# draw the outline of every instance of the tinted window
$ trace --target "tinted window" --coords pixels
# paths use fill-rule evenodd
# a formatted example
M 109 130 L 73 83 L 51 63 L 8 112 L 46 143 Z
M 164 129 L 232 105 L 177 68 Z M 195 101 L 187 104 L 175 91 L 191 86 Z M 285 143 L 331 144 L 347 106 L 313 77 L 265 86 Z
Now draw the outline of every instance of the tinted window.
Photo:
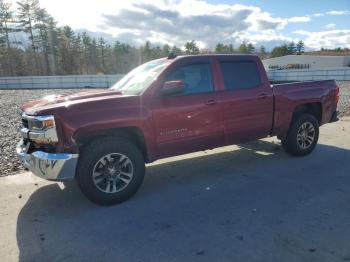
M 185 87 L 184 94 L 198 93 L 209 92 L 213 90 L 212 78 L 211 73 L 210 64 L 194 64 L 192 65 L 182 66 L 177 68 L 173 71 L 167 76 L 166 81 L 170 81 L 181 80 L 185 83 Z
M 244 89 L 253 88 L 257 87 L 260 83 L 260 77 L 259 72 L 257 66 L 255 62 L 250 62 L 239 61 L 235 62 L 221 62 L 220 64 L 224 79 L 225 89 Z

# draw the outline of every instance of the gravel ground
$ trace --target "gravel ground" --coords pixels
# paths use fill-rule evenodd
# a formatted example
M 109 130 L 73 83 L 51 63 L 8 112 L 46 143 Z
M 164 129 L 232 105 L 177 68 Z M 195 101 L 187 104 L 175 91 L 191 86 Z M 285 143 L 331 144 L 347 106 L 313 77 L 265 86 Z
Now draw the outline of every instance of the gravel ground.
M 337 84 L 339 85 L 340 89 L 340 98 L 338 106 L 338 110 L 340 111 L 341 115 L 341 116 L 350 115 L 350 81 L 338 81 Z
M 82 91 L 86 91 L 87 89 L 53 89 L 49 90 L 0 90 L 0 124 L 1 122 L 0 131 L 0 176 L 10 175 L 23 170 L 17 158 L 15 151 L 15 147 L 20 138 L 19 130 L 20 126 L 20 111 L 19 106 L 25 102 L 36 99 L 47 95 L 54 94 L 72 93 Z M 342 115 L 350 115 L 350 81 L 339 81 L 338 84 L 341 88 L 339 106 L 338 108 Z
M 81 91 L 92 90 L 90 89 L 48 89 L 44 90 L 0 90 L 0 177 L 13 174 L 19 171 L 24 171 L 18 160 L 15 151 L 16 144 L 20 139 L 20 135 L 19 131 L 21 124 L 21 111 L 19 108 L 20 105 L 26 102 L 37 99 L 41 97 L 53 94 L 62 94 L 73 93 Z

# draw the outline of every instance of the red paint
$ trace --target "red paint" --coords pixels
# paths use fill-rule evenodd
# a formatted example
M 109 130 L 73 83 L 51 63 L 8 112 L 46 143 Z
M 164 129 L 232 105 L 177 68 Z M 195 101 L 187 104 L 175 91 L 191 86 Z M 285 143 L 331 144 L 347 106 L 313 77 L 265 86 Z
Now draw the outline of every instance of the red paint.
M 328 123 L 336 109 L 339 93 L 333 80 L 283 84 L 271 86 L 268 80 L 262 64 L 258 57 L 249 55 L 203 55 L 179 57 L 173 59 L 157 79 L 142 93 L 137 96 L 127 96 L 112 90 L 107 90 L 96 92 L 84 92 L 66 96 L 60 96 L 43 99 L 26 104 L 21 108 L 29 115 L 41 115 L 54 114 L 57 122 L 60 141 L 56 147 L 57 152 L 79 152 L 75 139 L 82 134 L 87 135 L 98 134 L 107 130 L 129 127 L 138 128 L 143 136 L 150 162 L 160 158 L 258 139 L 271 135 L 285 135 L 291 122 L 293 112 L 297 106 L 310 103 L 320 103 L 322 107 L 322 119 L 320 124 Z M 166 75 L 173 69 L 180 65 L 185 65 L 202 62 L 207 62 L 211 64 L 213 84 L 215 92 L 188 95 L 162 96 L 159 91 L 164 84 Z M 261 85 L 254 89 L 236 90 L 225 90 L 219 62 L 224 60 L 255 61 L 260 73 Z

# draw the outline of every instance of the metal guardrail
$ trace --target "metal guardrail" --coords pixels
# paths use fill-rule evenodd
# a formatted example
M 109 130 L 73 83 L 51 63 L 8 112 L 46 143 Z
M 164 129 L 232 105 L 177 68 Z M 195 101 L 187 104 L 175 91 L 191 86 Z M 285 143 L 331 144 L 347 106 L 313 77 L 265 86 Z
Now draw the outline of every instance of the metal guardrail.
M 92 88 L 107 88 L 115 84 L 123 75 L 118 74 L 116 75 L 81 75 L 59 76 L 36 76 L 14 77 L 0 77 L 0 89 L 63 89 L 67 88 L 67 89 L 91 87 Z
M 269 80 L 276 81 L 298 81 L 321 80 L 330 80 L 346 81 L 350 80 L 350 68 L 340 68 L 342 69 L 312 70 L 308 69 L 302 70 L 296 70 L 292 69 L 288 70 L 268 70 L 267 72 Z
M 123 75 L 119 74 L 115 75 L 81 75 L 59 76 L 36 76 L 14 77 L 0 77 L 0 89 L 65 89 L 84 88 L 88 87 L 95 88 L 108 88 L 120 80 Z M 289 70 L 268 70 L 267 72 L 269 80 L 274 81 L 299 81 L 322 80 L 334 79 L 340 81 L 350 81 L 350 68 L 342 68 L 340 69 L 314 70 L 310 69 L 298 70 L 293 69 Z

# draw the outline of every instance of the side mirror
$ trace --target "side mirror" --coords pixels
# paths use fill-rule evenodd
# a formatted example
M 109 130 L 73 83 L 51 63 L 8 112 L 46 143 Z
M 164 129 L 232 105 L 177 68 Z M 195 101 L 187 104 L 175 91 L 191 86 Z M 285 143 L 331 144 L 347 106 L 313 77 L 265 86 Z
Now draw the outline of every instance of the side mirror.
M 170 95 L 183 93 L 184 89 L 184 82 L 180 80 L 175 80 L 177 81 L 169 81 L 165 82 L 161 90 L 161 94 L 164 95 Z

